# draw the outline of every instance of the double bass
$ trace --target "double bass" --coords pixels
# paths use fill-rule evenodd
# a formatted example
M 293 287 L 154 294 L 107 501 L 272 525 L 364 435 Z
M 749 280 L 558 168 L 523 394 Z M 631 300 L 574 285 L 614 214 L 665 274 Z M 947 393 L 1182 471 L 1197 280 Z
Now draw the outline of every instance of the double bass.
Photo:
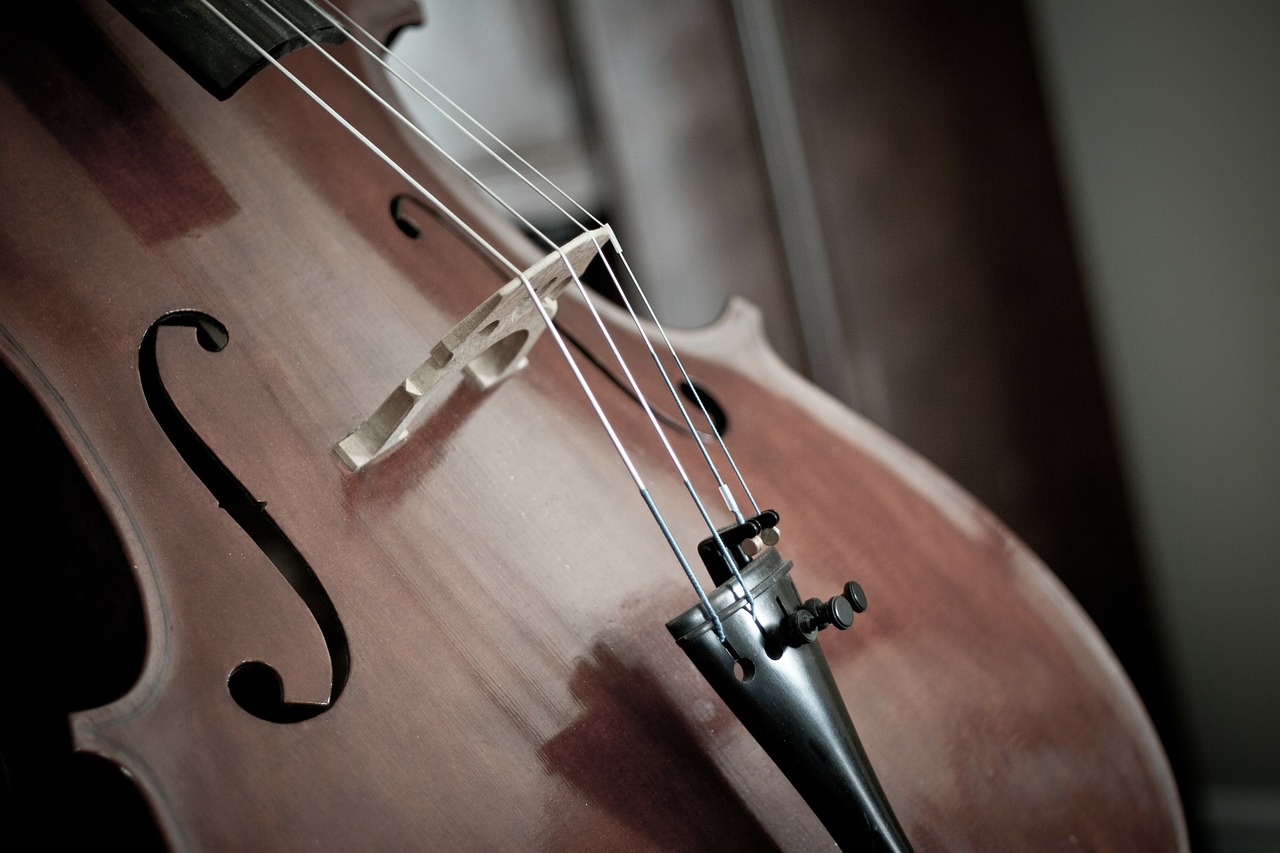
M 591 222 L 565 247 L 538 245 L 516 232 L 431 141 L 399 122 L 380 45 L 417 16 L 400 0 L 185 0 L 169 4 L 61 0 L 12 13 L 0 62 L 4 204 L 0 214 L 0 330 L 12 496 L 6 623 L 21 677 L 8 680 L 6 706 L 40 704 L 68 674 L 39 659 L 45 645 L 110 672 L 60 710 L 66 729 L 48 743 L 108 763 L 115 784 L 128 783 L 158 842 L 172 849 L 691 849 L 1178 850 L 1188 846 L 1173 779 L 1144 709 L 1095 629 L 1049 572 L 995 518 L 924 461 L 789 371 L 767 348 L 755 310 L 738 302 L 711 328 L 669 334 L 578 289 L 589 262 L 626 269 L 610 228 Z M 27 785 L 49 758 L 27 750 L 30 718 L 9 711 L 3 745 L 10 812 L 74 823 L 93 786 Z

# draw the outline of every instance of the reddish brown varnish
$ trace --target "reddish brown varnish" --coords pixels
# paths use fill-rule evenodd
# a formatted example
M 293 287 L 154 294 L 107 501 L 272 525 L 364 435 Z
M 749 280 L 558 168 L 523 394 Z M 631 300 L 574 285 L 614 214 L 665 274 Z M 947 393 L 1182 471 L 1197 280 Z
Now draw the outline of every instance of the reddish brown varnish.
M 544 341 L 526 370 L 484 395 L 462 385 L 445 393 L 404 446 L 358 474 L 346 470 L 331 449 L 451 327 L 504 279 L 449 228 L 424 218 L 420 240 L 408 239 L 389 217 L 389 200 L 409 189 L 275 71 L 263 72 L 227 103 L 217 103 L 107 7 L 95 1 L 65 15 L 62 32 L 7 42 L 1 98 L 0 354 L 44 407 L 114 524 L 142 594 L 149 636 L 142 676 L 120 700 L 73 717 L 75 745 L 120 763 L 134 778 L 170 846 L 182 849 L 831 849 L 830 837 L 668 637 L 663 623 L 692 604 L 691 592 L 558 354 Z M 762 343 L 753 311 L 738 305 L 714 328 L 681 336 L 692 372 L 728 409 L 731 444 L 759 499 L 783 513 L 783 548 L 803 595 L 831 595 L 850 577 L 863 582 L 873 606 L 852 631 L 822 641 L 863 741 L 909 838 L 918 850 L 1185 850 L 1187 844 L 1172 778 L 1142 706 L 1098 634 L 1045 568 L 980 507 L 924 462 L 786 370 Z M 249 716 L 228 697 L 226 676 L 240 662 L 260 658 L 280 668 L 291 700 L 321 702 L 330 690 L 327 656 L 312 618 L 274 568 L 212 499 L 165 437 L 142 398 L 137 365 L 139 339 L 157 316 L 182 307 L 210 312 L 229 327 L 231 344 L 216 356 L 197 347 L 189 330 L 161 329 L 159 358 L 166 385 L 192 426 L 273 515 L 314 568 L 341 616 L 351 644 L 351 681 L 333 709 L 301 724 L 276 725 Z M 432 187 L 527 260 L 534 254 L 483 215 L 469 196 L 318 56 L 301 52 L 286 63 Z M 704 533 L 637 407 L 601 381 L 600 398 L 688 551 Z M 384 34 L 409 18 L 397 2 L 350 2 L 349 7 Z M 570 302 L 560 314 L 568 328 L 587 334 L 585 310 Z M 615 322 L 628 352 L 641 355 L 637 341 Z M 335 52 L 363 67 L 350 45 Z

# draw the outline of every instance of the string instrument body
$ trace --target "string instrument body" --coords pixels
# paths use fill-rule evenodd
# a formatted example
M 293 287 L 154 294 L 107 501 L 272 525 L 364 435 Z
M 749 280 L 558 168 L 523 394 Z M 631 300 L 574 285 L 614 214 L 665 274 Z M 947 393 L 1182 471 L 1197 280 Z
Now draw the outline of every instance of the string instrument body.
M 355 473 L 332 450 L 452 326 L 509 278 L 426 206 L 407 235 L 389 207 L 412 188 L 271 69 L 219 103 L 104 3 L 57 4 L 7 33 L 1 70 L 0 357 L 42 410 L 108 518 L 141 600 L 145 648 L 136 680 L 111 700 L 72 715 L 72 743 L 127 770 L 169 846 L 178 849 L 814 849 L 830 847 L 826 831 L 671 641 L 663 624 L 693 603 L 688 587 L 561 357 L 548 343 L 533 349 L 527 369 L 484 393 L 458 381 L 434 398 L 401 447 Z M 730 444 L 756 496 L 783 513 L 783 549 L 799 586 L 815 595 L 857 577 L 873 602 L 852 632 L 821 640 L 852 719 L 916 850 L 1185 849 L 1174 783 L 1143 708 L 1097 632 L 1044 567 L 990 515 L 928 464 L 788 371 L 765 346 L 754 310 L 738 303 L 712 328 L 676 335 L 692 374 L 727 411 Z M 314 50 L 299 50 L 284 63 L 491 240 L 528 262 L 539 256 Z M 340 623 L 339 638 L 201 478 L 145 390 L 147 337 L 172 408 L 301 555 Z M 600 399 L 682 544 L 706 535 L 641 412 L 622 392 L 598 381 Z M 230 675 L 255 660 L 279 672 L 286 702 L 311 708 L 295 722 L 255 717 L 228 689 Z M 411 7 L 371 0 L 345 7 L 382 35 L 414 19 Z M 591 320 L 580 301 L 561 299 L 559 322 L 589 340 Z M 350 43 L 330 48 L 377 89 L 387 84 Z M 625 353 L 638 363 L 648 357 L 627 323 L 605 310 Z M 225 347 L 207 347 L 208 328 L 156 322 L 198 315 L 226 330 Z M 682 456 L 696 455 L 691 438 L 675 437 Z

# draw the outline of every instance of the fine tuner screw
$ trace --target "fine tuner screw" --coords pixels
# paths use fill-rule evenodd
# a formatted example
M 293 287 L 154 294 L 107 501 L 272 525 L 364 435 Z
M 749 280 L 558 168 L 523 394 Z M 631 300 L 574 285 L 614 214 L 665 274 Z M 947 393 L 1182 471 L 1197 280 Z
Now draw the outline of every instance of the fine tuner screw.
M 859 583 L 852 581 L 845 584 L 843 593 L 824 601 L 817 598 L 810 598 L 794 612 L 788 615 L 778 627 L 777 632 L 780 640 L 787 645 L 796 647 L 816 641 L 819 631 L 829 626 L 834 626 L 839 630 L 846 630 L 853 625 L 855 613 L 865 612 L 868 604 L 865 592 Z

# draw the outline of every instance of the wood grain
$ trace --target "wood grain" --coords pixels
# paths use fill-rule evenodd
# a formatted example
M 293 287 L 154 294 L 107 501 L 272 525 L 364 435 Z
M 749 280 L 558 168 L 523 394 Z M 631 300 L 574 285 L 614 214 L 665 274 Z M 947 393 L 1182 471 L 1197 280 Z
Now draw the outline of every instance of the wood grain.
M 397 229 L 387 205 L 406 188 L 277 74 L 263 73 L 226 104 L 217 104 L 96 2 L 90 18 L 220 184 L 234 212 L 191 219 L 183 234 L 157 242 L 18 96 L 9 77 L 0 91 L 4 163 L 0 243 L 3 359 L 42 405 L 101 502 L 134 573 L 146 618 L 147 650 L 138 681 L 121 699 L 73 716 L 74 745 L 120 763 L 137 783 L 169 845 L 178 849 L 592 849 L 829 849 L 827 834 L 666 636 L 664 622 L 690 605 L 692 595 L 565 366 L 549 345 L 532 350 L 529 368 L 485 394 L 462 385 L 448 389 L 407 442 L 357 473 L 346 469 L 331 449 L 442 334 L 503 282 L 487 262 L 442 224 L 426 221 L 416 241 Z M 730 442 L 759 499 L 783 513 L 783 550 L 803 594 L 826 595 L 854 576 L 868 589 L 872 607 L 853 632 L 823 643 L 857 726 L 908 834 L 919 850 L 1186 849 L 1180 811 L 1166 761 L 1131 687 L 1087 620 L 1040 564 L 981 507 L 917 457 L 785 369 L 763 343 L 754 313 L 738 307 L 713 329 L 681 336 L 694 374 L 730 412 Z M 157 351 L 166 386 L 195 430 L 261 501 L 310 562 L 344 621 L 353 658 L 349 685 L 332 710 L 295 725 L 271 724 L 245 714 L 226 694 L 226 675 L 243 660 L 266 659 L 279 669 L 293 701 L 322 701 L 329 682 L 323 642 L 304 605 L 174 453 L 141 397 L 137 343 L 155 317 L 179 307 L 208 311 L 230 330 L 226 350 L 209 354 L 183 329 L 162 330 Z M 634 403 L 602 383 L 599 396 L 680 540 L 690 550 L 703 533 L 680 484 Z M 294 54 L 287 63 L 404 163 L 422 155 L 316 55 Z M 425 160 L 420 173 L 433 191 L 470 210 Z M 565 302 L 562 321 L 589 338 L 583 306 Z M 516 244 L 481 214 L 477 227 Z M 629 355 L 641 346 L 619 325 Z M 168 201 L 203 208 L 196 194 Z M 334 52 L 360 64 L 348 45 Z

